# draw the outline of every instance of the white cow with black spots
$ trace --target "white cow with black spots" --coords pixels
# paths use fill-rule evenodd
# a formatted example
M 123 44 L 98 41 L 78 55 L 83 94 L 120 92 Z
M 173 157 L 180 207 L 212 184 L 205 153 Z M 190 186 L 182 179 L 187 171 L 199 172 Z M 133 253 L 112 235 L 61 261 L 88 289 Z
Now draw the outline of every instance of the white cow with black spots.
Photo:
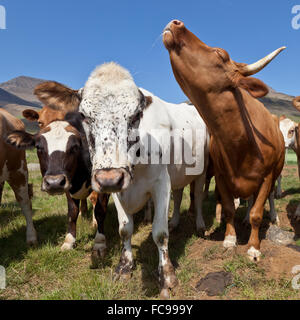
M 179 221 L 179 210 L 184 187 L 195 181 L 195 206 L 197 214 L 197 229 L 204 231 L 205 227 L 202 215 L 203 188 L 205 181 L 208 162 L 209 136 L 206 126 L 194 107 L 186 104 L 176 105 L 165 102 L 144 89 L 139 89 L 128 71 L 113 62 L 98 67 L 91 75 L 83 89 L 78 92 L 68 88 L 63 92 L 55 92 L 50 83 L 46 83 L 39 93 L 40 100 L 50 107 L 70 111 L 79 110 L 85 117 L 83 124 L 88 142 L 92 166 L 92 186 L 95 191 L 100 192 L 111 193 L 117 209 L 119 221 L 119 231 L 124 247 L 116 273 L 118 277 L 130 275 L 134 267 L 131 240 L 134 228 L 133 221 L 133 215 L 143 208 L 149 199 L 153 199 L 155 211 L 152 234 L 159 253 L 159 275 L 162 297 L 169 297 L 169 290 L 176 285 L 177 281 L 168 251 L 169 232 L 168 225 L 168 215 L 171 189 L 174 193 L 175 209 L 170 225 L 175 228 Z M 103 241 L 103 236 L 97 233 L 94 250 L 98 249 L 98 240 Z M 80 97 L 80 103 L 75 102 Z M 170 139 L 173 134 L 174 138 Z

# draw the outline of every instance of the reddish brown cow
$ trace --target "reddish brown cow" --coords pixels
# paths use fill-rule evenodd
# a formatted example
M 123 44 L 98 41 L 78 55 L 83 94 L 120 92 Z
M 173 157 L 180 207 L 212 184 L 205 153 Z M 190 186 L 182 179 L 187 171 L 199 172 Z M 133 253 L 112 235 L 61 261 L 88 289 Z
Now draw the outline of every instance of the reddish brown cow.
M 20 150 L 16 150 L 12 147 L 6 144 L 5 140 L 8 134 L 15 130 L 24 131 L 24 126 L 22 122 L 4 110 L 0 109 L 0 180 L 0 185 L 1 197 L 4 182 L 7 181 L 15 193 L 16 198 L 20 205 L 23 213 L 25 216 L 27 224 L 26 238 L 29 245 L 36 244 L 37 240 L 37 237 L 32 218 L 32 207 L 30 197 L 30 189 L 28 183 L 28 172 L 26 160 L 25 151 Z
M 262 81 L 247 76 L 255 74 L 263 68 L 277 55 L 284 49 L 282 48 L 255 64 L 249 65 L 234 62 L 225 50 L 208 46 L 187 29 L 181 21 L 174 20 L 165 28 L 163 40 L 165 45 L 168 50 L 175 77 L 184 92 L 196 107 L 207 125 L 212 136 L 211 147 L 217 185 L 222 199 L 222 210 L 226 218 L 226 231 L 224 243 L 224 247 L 228 248 L 236 246 L 236 234 L 234 224 L 234 198 L 248 199 L 254 194 L 254 205 L 250 214 L 251 231 L 248 254 L 252 260 L 258 261 L 261 254 L 260 250 L 259 229 L 262 221 L 264 205 L 284 165 L 284 140 L 279 128 L 269 111 L 255 98 L 265 96 L 268 92 L 268 88 Z

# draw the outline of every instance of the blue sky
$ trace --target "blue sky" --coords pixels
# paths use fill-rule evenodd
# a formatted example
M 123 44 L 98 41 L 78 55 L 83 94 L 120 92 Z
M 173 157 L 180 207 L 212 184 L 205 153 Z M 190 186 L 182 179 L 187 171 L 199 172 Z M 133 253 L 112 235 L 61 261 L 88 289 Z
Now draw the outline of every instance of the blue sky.
M 254 0 L 250 1 L 232 0 L 180 0 L 117 0 L 113 1 L 91 0 L 80 1 L 74 0 L 0 0 L 0 5 L 5 6 L 7 14 L 7 30 L 0 30 L 0 83 L 17 76 L 23 75 L 59 81 L 75 88 L 82 87 L 93 69 L 104 62 L 115 61 L 129 69 L 138 85 L 147 89 L 165 100 L 172 102 L 180 102 L 186 99 L 173 77 L 167 52 L 164 47 L 160 36 L 165 25 L 174 18 L 184 21 L 187 27 L 208 45 L 225 48 L 235 61 L 250 63 L 281 46 L 285 45 L 289 48 L 257 76 L 276 90 L 293 95 L 300 95 L 300 30 L 293 30 L 291 23 L 293 16 L 291 12 L 294 5 L 300 4 L 300 0 Z

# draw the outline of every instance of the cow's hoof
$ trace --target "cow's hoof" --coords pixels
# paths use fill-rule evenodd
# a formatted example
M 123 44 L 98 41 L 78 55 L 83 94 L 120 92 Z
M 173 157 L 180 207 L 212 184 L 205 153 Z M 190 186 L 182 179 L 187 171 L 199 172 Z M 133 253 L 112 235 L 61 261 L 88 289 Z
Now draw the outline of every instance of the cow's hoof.
M 253 247 L 251 247 L 248 251 L 247 253 L 249 258 L 252 262 L 259 262 L 261 257 L 261 252 Z
M 197 236 L 200 238 L 205 238 L 206 230 L 205 228 L 200 228 L 198 229 L 197 230 Z
M 170 298 L 170 293 L 168 289 L 163 288 L 160 293 L 160 299 L 163 300 L 169 300 Z
M 30 239 L 32 240 L 27 240 L 27 245 L 30 247 L 37 247 L 38 243 L 37 239 Z
M 69 251 L 73 249 L 74 248 L 74 244 L 68 243 L 67 242 L 65 243 L 61 246 L 61 251 Z
M 225 238 L 225 239 L 223 243 L 223 247 L 226 249 L 232 248 L 236 247 L 237 241 L 237 240 L 236 236 L 232 236 L 230 235 L 226 237 Z
M 122 281 L 126 282 L 130 280 L 132 277 L 133 272 L 131 271 L 125 270 L 127 271 L 121 270 L 123 271 L 118 271 L 118 268 L 117 268 L 114 275 L 113 280 L 114 281 Z
M 91 268 L 94 269 L 98 269 L 102 262 L 103 262 L 106 255 L 106 250 L 104 249 L 102 250 L 93 250 L 91 256 Z

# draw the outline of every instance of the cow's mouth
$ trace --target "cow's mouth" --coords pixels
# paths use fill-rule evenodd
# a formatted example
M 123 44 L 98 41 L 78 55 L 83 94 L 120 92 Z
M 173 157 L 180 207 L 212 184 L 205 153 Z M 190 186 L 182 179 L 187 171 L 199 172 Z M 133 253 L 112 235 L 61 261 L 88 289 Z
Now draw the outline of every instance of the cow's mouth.
M 173 20 L 166 26 L 163 32 L 163 42 L 167 50 L 170 50 L 174 48 L 177 44 L 176 36 L 180 30 L 184 29 L 184 25 L 181 21 L 177 20 Z
M 99 193 L 116 193 L 124 191 L 128 188 L 130 184 L 132 179 L 130 173 L 125 169 L 122 168 L 118 169 L 107 169 L 95 170 L 92 179 L 92 186 L 93 190 Z
M 63 175 L 58 175 L 52 176 L 48 175 L 43 178 L 42 186 L 41 189 L 42 191 L 47 193 L 52 196 L 57 195 L 61 195 L 69 191 L 71 187 L 69 180 L 66 175 L 61 174 Z

